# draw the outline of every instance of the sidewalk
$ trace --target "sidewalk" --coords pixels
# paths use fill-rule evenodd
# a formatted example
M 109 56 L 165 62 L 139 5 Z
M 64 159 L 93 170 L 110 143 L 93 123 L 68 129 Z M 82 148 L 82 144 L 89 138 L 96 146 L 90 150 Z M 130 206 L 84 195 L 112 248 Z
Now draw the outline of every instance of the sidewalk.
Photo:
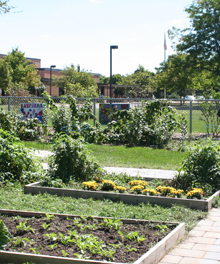
M 208 218 L 200 221 L 194 229 L 190 231 L 189 236 L 177 246 L 166 255 L 158 264 L 220 264 L 220 209 L 213 208 L 209 213 Z

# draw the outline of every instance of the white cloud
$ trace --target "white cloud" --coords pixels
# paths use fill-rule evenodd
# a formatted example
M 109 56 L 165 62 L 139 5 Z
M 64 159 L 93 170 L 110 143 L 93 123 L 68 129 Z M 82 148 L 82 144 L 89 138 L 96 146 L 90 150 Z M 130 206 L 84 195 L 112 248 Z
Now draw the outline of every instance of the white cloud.
M 103 0 L 88 0 L 91 2 L 96 3 L 100 4 L 98 3 L 103 3 L 105 1 Z

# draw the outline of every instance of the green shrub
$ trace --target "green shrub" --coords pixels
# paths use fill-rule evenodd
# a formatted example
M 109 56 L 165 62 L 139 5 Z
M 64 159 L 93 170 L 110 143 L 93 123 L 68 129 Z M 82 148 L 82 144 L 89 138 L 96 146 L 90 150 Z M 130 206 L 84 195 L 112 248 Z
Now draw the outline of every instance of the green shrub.
M 85 181 L 91 179 L 94 175 L 99 174 L 103 171 L 100 166 L 94 159 L 91 155 L 87 147 L 82 141 L 82 139 L 74 139 L 70 136 L 63 134 L 56 138 L 53 145 L 53 149 L 54 155 L 51 156 L 49 160 L 50 171 L 49 172 L 54 178 L 58 178 L 63 180 L 64 183 L 68 182 L 72 177 L 78 180 Z
M 178 188 L 186 190 L 194 187 L 197 188 L 202 188 L 206 192 L 210 194 L 220 189 L 220 147 L 210 139 L 198 144 L 192 144 L 189 146 L 187 154 L 185 159 L 183 160 L 178 172 L 177 176 L 172 180 L 171 185 Z
M 66 107 L 64 103 L 62 103 L 60 107 L 55 111 L 53 113 L 52 123 L 53 127 L 55 133 L 59 133 L 63 131 L 61 129 L 64 127 L 70 127 L 71 123 L 71 113 L 70 109 Z
M 181 127 L 184 120 L 183 116 L 178 114 L 172 107 L 170 107 L 168 102 L 155 100 L 155 101 L 143 103 L 142 107 L 138 107 L 134 109 L 127 110 L 117 111 L 112 114 L 112 122 L 108 123 L 106 127 L 103 131 L 105 137 L 103 141 L 104 143 L 125 144 L 131 144 L 144 146 L 155 145 L 161 148 L 167 145 L 173 134 L 176 129 Z
M 36 163 L 36 162 L 30 153 L 30 150 L 29 150 L 25 148 L 21 145 L 13 145 L 12 142 L 8 141 L 8 140 L 1 137 L 0 138 L 0 176 L 1 182 L 6 183 L 4 182 L 10 181 L 17 182 L 15 181 L 21 182 L 28 183 L 32 180 L 31 179 L 35 180 L 40 177 L 41 173 L 41 169 L 42 167 Z M 37 175 L 36 177 L 36 173 L 38 173 Z

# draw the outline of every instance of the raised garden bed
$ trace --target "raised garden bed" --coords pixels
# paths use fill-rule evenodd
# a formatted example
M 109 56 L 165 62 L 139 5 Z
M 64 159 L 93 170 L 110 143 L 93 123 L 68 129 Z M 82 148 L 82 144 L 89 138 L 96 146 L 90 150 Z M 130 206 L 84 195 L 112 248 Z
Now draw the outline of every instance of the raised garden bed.
M 0 251 L 0 263 L 19 263 L 29 262 L 41 264 L 45 263 L 50 264 L 63 264 L 70 263 L 74 264 L 83 263 L 126 263 L 131 262 L 137 264 L 145 263 L 152 264 L 158 262 L 167 252 L 171 248 L 184 236 L 185 230 L 185 223 L 163 222 L 141 220 L 125 219 L 116 220 L 112 218 L 92 217 L 82 217 L 82 216 L 58 214 L 50 215 L 44 213 L 7 210 L 0 210 L 0 219 L 4 221 L 10 232 L 14 242 L 9 242 L 5 251 Z M 106 246 L 101 249 L 108 251 L 115 251 L 113 259 L 107 255 L 103 257 L 98 254 L 91 253 L 87 247 L 83 249 L 75 246 L 75 241 L 66 245 L 63 243 L 61 238 L 65 241 L 70 232 L 74 231 L 77 235 L 73 235 L 71 239 L 79 240 L 89 234 L 89 236 L 98 237 L 97 240 L 101 239 Z M 128 234 L 132 234 L 132 232 L 138 232 L 139 241 L 134 238 L 130 239 Z M 15 245 L 17 240 L 20 241 L 25 241 L 26 247 Z M 48 237 L 51 232 L 57 234 L 58 239 Z M 18 226 L 23 227 L 30 227 L 25 230 L 19 229 Z M 69 254 L 63 258 L 62 254 Z M 29 241 L 23 239 L 25 238 L 31 239 Z M 34 251 L 35 255 L 30 253 Z M 84 256 L 90 259 L 83 258 Z M 34 243 L 31 242 L 33 238 Z M 59 235 L 60 232 L 63 236 Z
M 125 203 L 136 205 L 142 203 L 148 203 L 160 205 L 169 207 L 173 204 L 183 205 L 188 207 L 192 209 L 196 209 L 204 211 L 209 211 L 212 207 L 212 202 L 215 196 L 220 196 L 220 191 L 218 191 L 206 200 L 189 199 L 177 198 L 162 197 L 154 196 L 141 195 L 118 193 L 98 191 L 76 190 L 70 189 L 58 188 L 46 187 L 42 187 L 40 182 L 26 185 L 25 184 L 24 191 L 26 194 L 30 193 L 32 194 L 47 193 L 54 195 L 65 196 L 69 196 L 77 198 L 81 198 L 106 199 L 110 199 L 113 201 L 122 201 Z

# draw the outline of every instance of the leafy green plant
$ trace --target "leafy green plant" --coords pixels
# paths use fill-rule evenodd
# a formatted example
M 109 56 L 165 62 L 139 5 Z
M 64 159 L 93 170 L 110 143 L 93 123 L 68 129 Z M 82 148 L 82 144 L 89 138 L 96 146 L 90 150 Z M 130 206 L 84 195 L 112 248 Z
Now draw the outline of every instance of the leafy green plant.
M 69 108 L 68 109 L 64 102 L 63 101 L 58 109 L 56 110 L 54 110 L 53 115 L 52 122 L 53 128 L 56 134 L 62 132 L 62 128 L 64 127 L 68 128 L 68 126 L 70 131 L 71 119 L 71 112 Z
M 49 247 L 53 250 L 57 248 L 58 244 L 59 243 L 54 243 L 56 244 L 48 245 L 48 247 Z
M 54 155 L 51 156 L 49 162 L 50 169 L 49 173 L 56 178 L 62 179 L 64 183 L 68 182 L 72 178 L 79 179 L 83 181 L 90 179 L 96 174 L 100 174 L 102 171 L 101 167 L 94 159 L 91 155 L 86 146 L 80 139 L 76 140 L 71 138 L 70 136 L 64 135 L 60 135 L 55 141 L 53 148 Z
M 127 233 L 126 236 L 129 240 L 133 240 L 139 242 L 141 242 L 145 240 L 146 238 L 142 235 L 143 236 L 139 236 L 138 231 L 132 231 L 134 232 Z
M 23 183 L 29 183 L 32 181 L 36 181 L 34 180 L 39 179 L 42 171 L 42 166 L 36 163 L 35 159 L 31 155 L 29 150 L 25 148 L 21 145 L 15 145 L 6 139 L 0 137 L 0 172 L 3 173 L 9 173 L 5 175 L 3 181 L 9 180 L 15 182 L 17 181 Z M 6 178 L 6 175 L 7 175 L 11 178 Z M 13 175 L 13 178 L 10 176 Z
M 34 241 L 31 240 L 27 238 L 15 237 L 11 239 L 11 244 L 17 247 L 24 247 L 29 243 L 30 245 L 34 244 Z
M 113 229 L 118 230 L 121 225 L 123 225 L 123 222 L 119 219 L 112 219 L 108 218 L 110 219 L 105 218 L 103 221 L 105 222 L 103 223 L 98 224 L 101 226 L 103 226 L 101 225 L 105 226 L 111 230 Z
M 6 246 L 8 241 L 10 240 L 10 231 L 9 233 L 8 229 L 2 220 L 0 220 L 0 250 L 6 249 L 5 248 Z
M 63 257 L 67 257 L 68 255 L 68 254 L 65 250 L 61 250 L 62 254 Z
M 30 225 L 28 226 L 26 226 L 26 223 L 28 222 L 19 222 L 19 225 L 16 226 L 16 233 L 23 232 L 30 232 L 34 233 L 33 227 L 32 229 Z
M 40 245 L 36 248 L 38 249 L 32 248 L 29 249 L 32 250 L 34 254 L 39 254 L 40 253 L 40 249 L 43 247 Z
M 178 170 L 178 173 L 174 179 L 170 183 L 171 186 L 179 188 L 185 190 L 195 188 L 202 188 L 206 192 L 211 191 L 209 192 L 214 192 L 220 189 L 220 146 L 214 142 L 210 139 L 203 142 L 189 145 L 188 150 L 186 156 Z M 209 195 L 213 193 L 208 193 Z
M 104 143 L 125 144 L 131 144 L 144 146 L 155 145 L 161 148 L 167 145 L 173 134 L 176 129 L 181 127 L 183 123 L 184 117 L 178 114 L 173 108 L 169 106 L 169 102 L 156 100 L 149 102 L 144 102 L 141 107 L 136 107 L 138 108 L 128 110 L 116 111 L 111 116 L 112 120 L 103 130 L 104 137 L 103 141 Z
M 50 224 L 43 223 L 42 226 L 44 230 L 47 230 L 49 228 Z
M 54 214 L 48 214 L 46 213 L 45 215 L 47 220 L 50 221 L 52 221 L 54 217 Z

